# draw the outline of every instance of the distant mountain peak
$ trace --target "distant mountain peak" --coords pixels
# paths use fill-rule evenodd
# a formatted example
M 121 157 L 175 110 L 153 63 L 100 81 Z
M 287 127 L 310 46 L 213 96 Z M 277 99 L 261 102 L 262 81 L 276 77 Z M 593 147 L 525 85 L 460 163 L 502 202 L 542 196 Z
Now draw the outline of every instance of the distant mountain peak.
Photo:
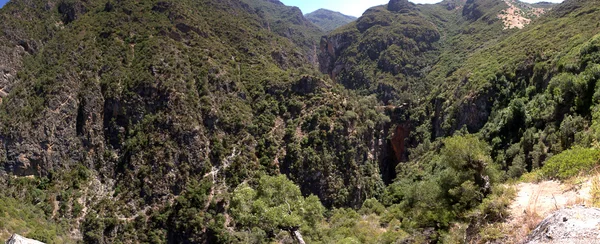
M 310 21 L 319 27 L 323 30 L 327 32 L 331 31 L 347 24 L 357 19 L 356 17 L 352 16 L 345 15 L 339 12 L 321 8 L 313 12 L 306 14 L 305 17 Z

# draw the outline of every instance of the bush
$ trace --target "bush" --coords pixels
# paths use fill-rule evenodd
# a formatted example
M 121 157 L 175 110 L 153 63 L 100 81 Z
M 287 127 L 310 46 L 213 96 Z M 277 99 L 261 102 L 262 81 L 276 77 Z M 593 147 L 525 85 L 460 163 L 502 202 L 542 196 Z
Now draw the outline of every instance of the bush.
M 542 178 L 557 179 L 563 180 L 575 176 L 581 172 L 590 170 L 598 165 L 600 157 L 600 151 L 592 148 L 574 147 L 550 158 L 540 170 L 539 173 Z
M 380 202 L 373 198 L 369 199 L 367 199 L 363 204 L 362 208 L 360 209 L 359 213 L 364 215 L 373 214 L 373 213 L 379 215 L 383 214 L 385 212 L 385 208 L 383 204 L 380 203 Z

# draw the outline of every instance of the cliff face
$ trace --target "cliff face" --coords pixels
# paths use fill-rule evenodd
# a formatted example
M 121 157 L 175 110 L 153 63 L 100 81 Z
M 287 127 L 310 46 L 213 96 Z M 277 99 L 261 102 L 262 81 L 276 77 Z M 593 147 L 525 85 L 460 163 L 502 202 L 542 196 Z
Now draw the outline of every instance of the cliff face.
M 320 42 L 319 63 L 319 69 L 324 73 L 329 74 L 331 78 L 335 81 L 337 76 L 341 71 L 345 69 L 345 63 L 338 62 L 338 57 L 340 57 L 345 50 L 354 42 L 356 37 L 351 33 L 344 33 L 344 34 L 327 37 L 323 37 Z
M 6 102 L 13 90 L 20 81 L 18 74 L 23 68 L 25 59 L 37 54 L 42 48 L 49 36 L 57 30 L 55 29 L 45 29 L 43 24 L 47 23 L 46 19 L 53 15 L 51 9 L 56 6 L 56 2 L 52 1 L 44 3 L 33 1 L 16 1 L 7 5 L 0 15 L 0 20 L 3 24 L 3 33 L 0 37 L 0 105 Z M 9 147 L 13 144 L 11 138 L 5 135 L 0 135 L 0 162 L 7 162 L 9 159 L 13 159 L 14 164 L 4 164 L 3 168 L 23 174 L 33 174 L 41 167 L 40 162 L 34 159 L 33 162 L 24 155 L 17 153 L 17 156 Z M 28 25 L 27 22 L 32 22 L 41 23 L 38 25 Z
M 46 23 L 46 19 L 52 15 L 51 9 L 56 6 L 56 1 L 49 1 L 43 4 L 35 1 L 17 1 L 8 5 L 5 10 L 0 15 L 0 20 L 3 24 L 3 33 L 0 37 L 0 99 L 6 99 L 10 91 L 18 80 L 16 76 L 23 66 L 23 58 L 36 53 L 41 49 L 48 37 L 57 30 L 51 28 L 46 29 L 44 25 L 36 25 L 26 24 L 31 22 L 40 23 Z

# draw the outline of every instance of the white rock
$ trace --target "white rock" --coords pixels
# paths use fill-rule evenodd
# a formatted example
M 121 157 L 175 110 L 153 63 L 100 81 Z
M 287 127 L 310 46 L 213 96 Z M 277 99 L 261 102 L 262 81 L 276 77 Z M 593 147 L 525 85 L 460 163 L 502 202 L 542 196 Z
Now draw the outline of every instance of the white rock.
M 17 234 L 13 234 L 6 242 L 6 244 L 45 244 L 42 242 L 31 239 L 26 238 Z

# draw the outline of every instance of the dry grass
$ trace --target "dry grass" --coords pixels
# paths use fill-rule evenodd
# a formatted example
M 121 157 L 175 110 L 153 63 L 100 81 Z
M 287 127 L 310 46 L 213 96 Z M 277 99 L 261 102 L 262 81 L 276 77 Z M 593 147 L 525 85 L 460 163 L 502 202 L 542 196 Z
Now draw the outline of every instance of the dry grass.
M 580 177 L 569 179 L 564 182 L 552 181 L 533 181 L 536 183 L 521 183 L 515 186 L 519 192 L 511 205 L 511 218 L 500 227 L 505 236 L 500 243 L 521 243 L 527 236 L 547 215 L 559 209 L 569 206 L 587 204 L 591 202 L 595 199 L 600 205 L 600 177 L 597 176 L 591 177 Z
M 538 214 L 534 209 L 533 211 L 525 213 L 523 221 L 523 226 L 521 235 L 519 237 L 520 240 L 523 240 L 526 236 L 528 234 L 533 230 L 534 230 L 539 223 L 543 220 L 543 217 Z
M 522 215 L 515 216 L 508 222 L 502 224 L 503 233 L 506 238 L 501 242 L 506 244 L 515 243 L 522 243 L 526 238 L 529 233 L 534 230 L 539 223 L 544 219 L 538 212 L 536 206 L 532 202 L 527 208 Z
M 591 185 L 590 194 L 591 195 L 590 204 L 594 207 L 600 207 L 600 174 L 597 173 L 596 175 L 592 177 L 591 181 Z

